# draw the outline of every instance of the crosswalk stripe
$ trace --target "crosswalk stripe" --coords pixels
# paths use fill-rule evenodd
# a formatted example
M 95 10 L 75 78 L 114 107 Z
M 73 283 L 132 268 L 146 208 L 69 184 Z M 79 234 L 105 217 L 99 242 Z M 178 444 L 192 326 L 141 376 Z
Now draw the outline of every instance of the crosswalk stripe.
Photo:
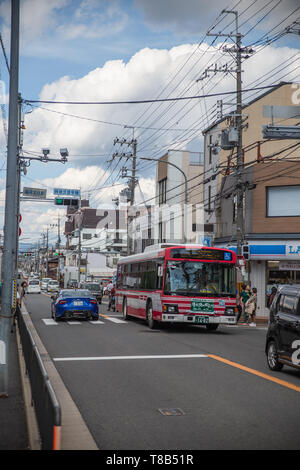
M 53 325 L 58 325 L 58 323 L 53 319 L 42 319 L 44 323 L 48 326 Z
M 106 316 L 105 318 L 110 321 L 116 323 L 122 324 L 127 323 L 126 321 L 122 320 L 121 320 L 117 318 Z

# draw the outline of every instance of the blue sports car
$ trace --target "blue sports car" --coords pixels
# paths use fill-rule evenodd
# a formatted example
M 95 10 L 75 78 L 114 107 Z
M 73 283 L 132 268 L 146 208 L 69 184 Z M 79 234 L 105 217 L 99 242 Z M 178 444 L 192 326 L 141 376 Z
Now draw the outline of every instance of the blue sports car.
M 96 321 L 99 317 L 97 299 L 93 296 L 89 290 L 79 289 L 67 289 L 65 290 L 61 290 L 59 296 L 52 296 L 51 313 L 52 318 L 56 320 L 65 319 L 84 319 Z

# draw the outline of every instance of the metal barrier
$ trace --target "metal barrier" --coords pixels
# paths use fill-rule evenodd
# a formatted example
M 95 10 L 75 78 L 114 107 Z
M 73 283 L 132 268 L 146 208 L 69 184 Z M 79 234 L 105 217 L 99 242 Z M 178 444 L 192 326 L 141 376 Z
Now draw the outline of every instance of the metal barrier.
M 34 404 L 41 440 L 42 450 L 60 450 L 61 428 L 61 408 L 51 384 L 42 360 L 37 347 L 29 330 L 25 321 L 24 316 L 20 313 L 18 323 L 27 373 L 29 376 L 31 386 L 32 404 Z

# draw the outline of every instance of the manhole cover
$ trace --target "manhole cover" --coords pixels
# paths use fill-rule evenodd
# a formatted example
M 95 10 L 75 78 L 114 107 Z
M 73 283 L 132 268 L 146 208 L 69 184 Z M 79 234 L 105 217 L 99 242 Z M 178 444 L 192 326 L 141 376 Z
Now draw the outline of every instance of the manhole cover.
M 181 416 L 185 414 L 181 409 L 177 408 L 173 409 L 159 409 L 159 411 L 162 415 L 167 416 Z

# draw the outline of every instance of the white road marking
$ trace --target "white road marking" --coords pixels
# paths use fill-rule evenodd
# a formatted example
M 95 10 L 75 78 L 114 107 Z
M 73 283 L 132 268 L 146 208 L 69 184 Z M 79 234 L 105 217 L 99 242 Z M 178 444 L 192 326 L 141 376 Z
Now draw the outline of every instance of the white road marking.
M 127 323 L 126 321 L 118 319 L 119 318 L 116 318 L 112 317 L 108 316 L 103 317 L 110 321 L 116 323 L 122 324 Z
M 106 323 L 99 320 L 96 321 L 89 321 L 89 323 L 97 325 L 100 324 L 104 324 Z
M 94 361 L 117 360 L 138 360 L 143 359 L 141 360 L 148 359 L 170 359 L 193 358 L 207 358 L 208 356 L 204 354 L 188 354 L 184 355 L 154 355 L 132 356 L 111 356 L 89 357 L 75 357 L 55 358 L 52 359 L 57 362 L 66 361 Z
M 42 319 L 42 320 L 47 326 L 54 325 L 58 325 L 58 323 L 53 319 Z

